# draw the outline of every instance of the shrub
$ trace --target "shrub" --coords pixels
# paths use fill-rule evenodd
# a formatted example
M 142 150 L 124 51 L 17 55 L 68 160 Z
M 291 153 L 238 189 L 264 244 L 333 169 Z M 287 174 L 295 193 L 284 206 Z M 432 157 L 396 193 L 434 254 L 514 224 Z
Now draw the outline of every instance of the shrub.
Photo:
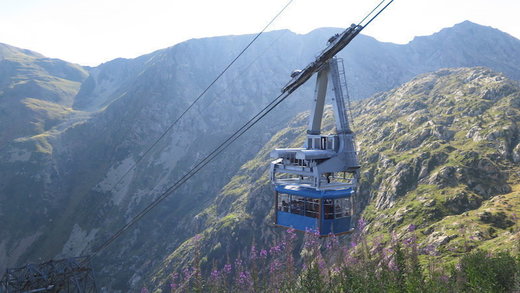
M 459 263 L 459 270 L 460 278 L 464 280 L 461 291 L 468 292 L 512 292 L 515 288 L 515 281 L 517 281 L 519 276 L 519 268 L 520 262 L 510 255 L 506 253 L 500 253 L 496 255 L 492 255 L 484 251 L 477 251 L 462 257 Z
M 301 251 L 297 251 L 295 243 L 296 237 L 294 230 L 289 229 L 283 238 L 269 249 L 259 249 L 253 244 L 249 255 L 245 260 L 239 258 L 219 268 L 215 265 L 209 272 L 202 274 L 198 266 L 173 274 L 171 287 L 163 291 L 180 292 L 324 292 L 485 292 L 518 292 L 520 288 L 520 253 L 516 258 L 506 253 L 493 254 L 483 251 L 475 251 L 461 257 L 457 264 L 449 267 L 437 262 L 439 253 L 432 247 L 419 247 L 415 235 L 414 227 L 412 224 L 405 236 L 400 239 L 394 235 L 390 243 L 383 243 L 380 238 L 376 238 L 369 244 L 362 233 L 352 235 L 350 245 L 341 245 L 336 237 L 332 236 L 324 240 L 312 233 L 306 234 L 304 244 Z M 426 265 L 421 265 L 419 261 L 420 256 L 429 260 Z M 300 262 L 295 262 L 294 254 L 300 252 Z

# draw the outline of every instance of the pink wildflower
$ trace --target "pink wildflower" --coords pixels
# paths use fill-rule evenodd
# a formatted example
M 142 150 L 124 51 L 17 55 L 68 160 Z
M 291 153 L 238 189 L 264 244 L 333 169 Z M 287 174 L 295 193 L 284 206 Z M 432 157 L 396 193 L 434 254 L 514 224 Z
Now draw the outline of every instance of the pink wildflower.
M 250 260 L 255 260 L 257 257 L 257 253 L 255 245 L 254 244 L 251 248 L 250 255 Z

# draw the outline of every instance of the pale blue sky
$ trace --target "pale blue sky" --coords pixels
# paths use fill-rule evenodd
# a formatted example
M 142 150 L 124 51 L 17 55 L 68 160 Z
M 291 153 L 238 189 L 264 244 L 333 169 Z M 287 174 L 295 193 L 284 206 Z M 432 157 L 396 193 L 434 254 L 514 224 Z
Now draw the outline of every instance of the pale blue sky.
M 36 51 L 47 56 L 81 64 L 94 66 L 118 57 L 131 58 L 179 43 L 188 39 L 220 35 L 257 33 L 289 0 L 97 0 L 0 0 L 0 42 Z M 391 6 L 363 32 L 379 40 L 405 44 L 415 36 L 431 34 L 441 29 L 466 20 L 494 27 L 520 38 L 520 0 L 395 0 Z M 269 30 L 287 28 L 298 33 L 306 33 L 318 27 L 345 27 L 359 20 L 377 4 L 380 0 L 294 0 L 292 5 Z

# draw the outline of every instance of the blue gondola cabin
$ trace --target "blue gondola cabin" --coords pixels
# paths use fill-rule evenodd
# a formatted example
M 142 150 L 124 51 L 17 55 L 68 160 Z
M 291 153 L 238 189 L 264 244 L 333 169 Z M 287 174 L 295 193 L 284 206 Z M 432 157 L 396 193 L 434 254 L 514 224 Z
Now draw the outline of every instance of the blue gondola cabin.
M 317 233 L 321 236 L 338 235 L 351 232 L 353 230 L 351 224 L 352 209 L 351 198 L 354 191 L 351 188 L 339 190 L 318 190 L 295 185 L 277 185 L 275 188 L 275 224 L 280 226 L 293 228 L 300 231 Z

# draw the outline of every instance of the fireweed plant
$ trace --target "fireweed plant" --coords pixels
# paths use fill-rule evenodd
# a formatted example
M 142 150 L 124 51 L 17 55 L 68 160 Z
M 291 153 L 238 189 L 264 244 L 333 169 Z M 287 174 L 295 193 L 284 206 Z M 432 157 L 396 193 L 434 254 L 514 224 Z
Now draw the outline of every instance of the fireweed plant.
M 367 222 L 360 218 L 357 231 L 346 244 L 341 244 L 337 236 L 331 235 L 323 239 L 317 232 L 306 231 L 300 251 L 296 245 L 297 236 L 294 229 L 288 229 L 281 239 L 271 247 L 262 249 L 253 244 L 248 256 L 225 262 L 222 266 L 213 265 L 212 269 L 204 275 L 200 267 L 201 259 L 197 251 L 194 260 L 195 266 L 173 273 L 168 287 L 154 292 L 353 292 L 520 292 L 520 253 L 509 254 L 504 252 L 495 254 L 479 250 L 463 254 L 455 264 L 446 264 L 439 261 L 440 252 L 433 246 L 419 246 L 414 225 L 410 225 L 404 238 L 393 234 L 389 241 L 383 241 L 382 237 L 376 237 L 369 242 L 363 233 Z M 146 288 L 142 288 L 141 293 L 149 292 Z M 194 243 L 201 241 L 199 236 Z M 294 257 L 300 254 L 299 261 Z

